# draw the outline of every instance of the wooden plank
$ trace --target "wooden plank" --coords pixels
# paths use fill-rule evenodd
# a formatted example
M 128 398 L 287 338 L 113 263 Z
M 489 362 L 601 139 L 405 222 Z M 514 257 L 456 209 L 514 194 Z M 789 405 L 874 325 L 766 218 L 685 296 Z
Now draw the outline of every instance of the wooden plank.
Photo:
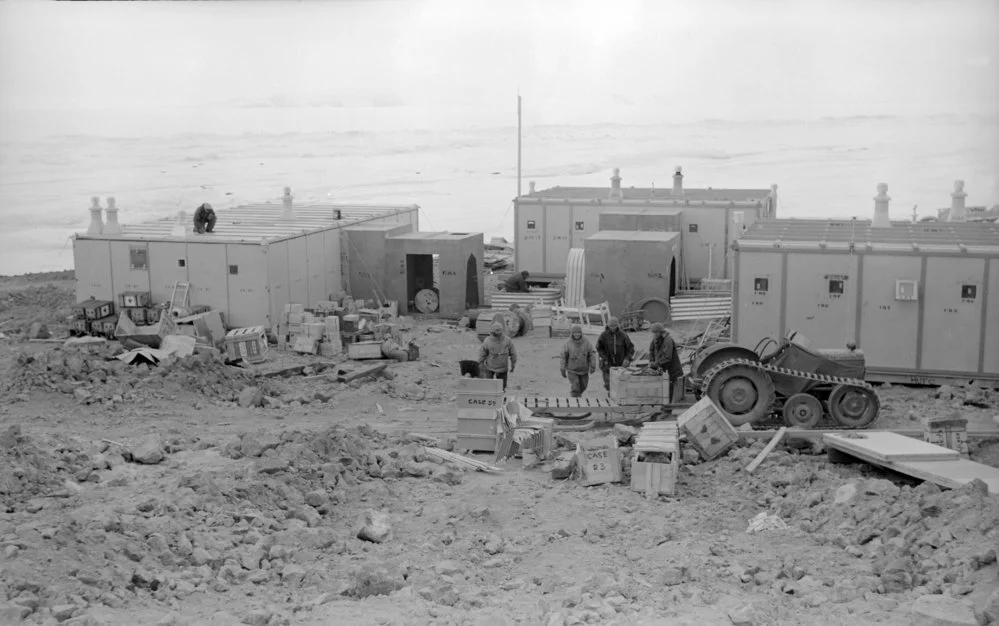
M 824 434 L 842 434 L 843 430 L 807 430 L 791 428 L 787 430 L 786 438 L 793 439 L 821 440 Z M 748 439 L 767 439 L 773 437 L 777 431 L 769 428 L 769 430 L 739 431 L 741 437 Z M 984 430 L 968 431 L 968 439 L 999 438 L 999 429 L 995 430 Z M 890 432 L 912 438 L 923 439 L 923 430 L 907 429 L 901 430 L 888 430 L 884 432 Z
M 999 494 L 999 469 L 964 459 L 959 459 L 952 461 L 938 461 L 904 462 L 892 463 L 891 469 L 949 488 L 958 488 L 977 478 L 986 483 L 991 494 Z
M 763 461 L 768 456 L 784 437 L 787 431 L 787 427 L 783 427 L 778 430 L 776 434 L 767 445 L 745 469 L 746 472 L 751 474 Z
M 959 458 L 959 453 L 944 447 L 883 431 L 856 432 L 828 434 L 823 437 L 823 442 L 828 446 L 849 453 L 857 453 L 882 461 L 902 462 L 907 461 L 928 461 L 955 460 Z
M 386 369 L 388 365 L 388 361 L 352 371 L 343 371 L 337 378 L 338 382 L 350 382 L 357 379 L 377 374 Z

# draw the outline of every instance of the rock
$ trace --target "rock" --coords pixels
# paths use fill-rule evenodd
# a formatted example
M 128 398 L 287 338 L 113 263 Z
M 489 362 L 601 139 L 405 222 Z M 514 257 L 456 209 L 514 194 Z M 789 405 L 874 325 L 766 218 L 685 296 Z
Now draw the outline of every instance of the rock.
M 271 611 L 264 609 L 256 609 L 249 612 L 243 620 L 243 623 L 252 626 L 266 626 L 272 615 Z
M 256 458 L 261 456 L 264 451 L 264 447 L 258 439 L 253 434 L 247 433 L 243 435 L 240 441 L 240 451 L 243 456 L 249 458 Z
M 978 622 L 974 614 L 974 610 L 970 604 L 949 596 L 941 595 L 923 595 L 918 598 L 912 606 L 912 626 L 978 626 Z
M 702 459 L 699 452 L 692 448 L 682 448 L 682 463 L 685 465 L 694 465 L 700 463 Z
M 901 490 L 899 487 L 890 481 L 883 479 L 872 479 L 865 482 L 863 488 L 865 494 L 879 496 L 882 500 L 886 498 L 894 499 L 900 494 Z
M 292 510 L 289 515 L 289 518 L 294 519 L 298 519 L 306 523 L 311 528 L 319 526 L 322 521 L 322 517 L 314 508 L 307 506 L 299 506 Z
M 325 504 L 328 500 L 326 492 L 322 490 L 316 490 L 310 492 L 305 495 L 305 500 L 307 505 L 317 508 Z
M 984 599 L 976 603 L 976 612 L 982 616 L 986 623 L 999 623 L 999 588 L 996 588 L 989 596 L 983 596 Z
M 157 464 L 163 461 L 165 456 L 162 443 L 157 435 L 150 435 L 143 440 L 132 452 L 133 461 L 142 464 Z
M 638 429 L 624 424 L 615 424 L 613 427 L 613 435 L 616 436 L 619 442 L 624 445 L 630 445 L 638 434 Z
M 207 564 L 213 560 L 213 556 L 205 549 L 201 547 L 197 547 L 192 550 L 191 560 L 194 565 L 199 566 Z
M 857 485 L 854 483 L 848 483 L 838 488 L 835 493 L 834 500 L 835 504 L 844 504 L 849 502 L 855 498 L 857 494 Z
M 982 389 L 976 386 L 969 386 L 964 390 L 963 404 L 973 406 L 980 408 L 992 408 L 985 393 Z
M 249 386 L 243 388 L 239 394 L 238 399 L 238 405 L 243 408 L 249 408 L 262 406 L 264 394 L 260 388 L 253 386 Z
M 89 391 L 79 387 L 74 389 L 73 394 L 76 401 L 82 404 L 87 404 L 91 401 L 92 395 Z
M 63 605 L 58 605 L 51 607 L 53 617 L 60 622 L 63 622 L 71 618 L 77 609 L 77 606 L 72 604 L 67 604 Z
M 502 538 L 496 535 L 492 535 L 486 543 L 484 548 L 487 554 L 493 555 L 498 554 L 504 551 L 505 546 Z
M 749 603 L 728 611 L 729 618 L 734 626 L 755 626 L 755 617 L 753 607 Z
M 365 564 L 357 570 L 351 573 L 352 583 L 341 595 L 357 599 L 363 599 L 371 596 L 388 595 L 404 587 L 405 581 L 400 571 L 385 565 L 373 564 Z
M 306 577 L 306 571 L 299 565 L 293 563 L 285 565 L 281 572 L 281 577 L 284 582 L 291 584 L 298 584 Z
M 565 614 L 559 610 L 546 615 L 544 622 L 544 626 L 566 626 L 567 623 Z
M 556 459 L 552 468 L 552 478 L 558 480 L 567 479 L 571 476 L 575 462 L 575 452 L 562 452 Z
M 0 624 L 13 624 L 21 622 L 32 613 L 32 609 L 28 607 L 3 602 L 0 606 Z
M 51 336 L 46 324 L 36 321 L 29 326 L 28 337 L 30 339 L 49 339 Z
M 682 584 L 686 577 L 686 573 L 685 568 L 677 567 L 666 567 L 663 571 L 662 585 L 667 586 L 674 586 Z
M 392 529 L 388 515 L 368 508 L 364 515 L 364 520 L 362 528 L 357 532 L 357 538 L 374 543 L 383 543 L 392 537 Z

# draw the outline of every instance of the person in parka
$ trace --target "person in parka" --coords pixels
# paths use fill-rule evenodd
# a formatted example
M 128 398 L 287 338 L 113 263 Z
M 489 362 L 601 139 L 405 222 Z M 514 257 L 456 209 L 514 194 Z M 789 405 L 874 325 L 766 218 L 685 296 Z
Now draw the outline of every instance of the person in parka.
M 586 390 L 589 380 L 589 375 L 594 373 L 596 369 L 596 354 L 590 342 L 583 335 L 581 326 L 577 324 L 571 327 L 570 337 L 563 346 L 560 358 L 560 372 L 562 376 L 570 381 L 571 389 L 571 397 L 580 397 Z
M 201 234 L 206 233 L 212 233 L 217 220 L 216 215 L 210 203 L 204 203 L 196 209 L 194 216 L 194 226 L 195 232 Z
M 654 369 L 666 373 L 670 381 L 670 394 L 674 401 L 683 396 L 680 381 L 683 376 L 683 370 L 675 343 L 663 324 L 657 323 L 652 325 L 651 329 L 653 336 L 649 349 L 649 356 L 650 366 Z
M 503 383 L 503 390 L 507 390 L 508 374 L 515 370 L 517 359 L 517 355 L 512 340 L 505 334 L 503 325 L 497 322 L 493 322 L 490 327 L 490 335 L 483 340 L 479 353 L 480 377 L 490 379 L 501 379 Z
M 615 367 L 628 367 L 633 359 L 635 352 L 635 347 L 629 336 L 620 328 L 619 321 L 616 317 L 610 317 L 606 328 L 601 334 L 597 341 L 596 350 L 600 360 L 600 364 L 605 390 L 609 392 L 610 388 L 610 368 Z

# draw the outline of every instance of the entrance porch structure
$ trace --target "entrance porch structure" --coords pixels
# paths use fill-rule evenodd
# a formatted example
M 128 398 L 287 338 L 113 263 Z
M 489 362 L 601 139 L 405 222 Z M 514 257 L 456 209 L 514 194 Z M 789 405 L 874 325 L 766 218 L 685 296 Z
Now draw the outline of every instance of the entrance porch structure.
M 459 319 L 469 309 L 478 308 L 484 301 L 484 286 L 481 278 L 484 250 L 483 233 L 413 232 L 385 237 L 385 290 L 387 299 L 399 301 L 399 313 L 417 313 L 415 301 L 417 293 L 424 289 L 433 289 L 438 294 L 439 308 L 433 313 L 443 318 Z

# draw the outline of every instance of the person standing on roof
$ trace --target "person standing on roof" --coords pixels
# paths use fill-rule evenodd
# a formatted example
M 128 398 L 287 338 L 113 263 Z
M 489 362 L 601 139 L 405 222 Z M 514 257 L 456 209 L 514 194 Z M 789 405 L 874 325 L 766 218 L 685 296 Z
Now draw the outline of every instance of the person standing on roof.
M 515 273 L 506 280 L 504 284 L 504 291 L 517 293 L 516 292 L 524 293 L 531 292 L 526 280 L 529 276 L 529 272 L 525 270 L 518 273 Z
M 508 374 L 514 371 L 517 360 L 517 355 L 512 341 L 504 331 L 504 326 L 497 322 L 493 322 L 490 327 L 490 335 L 483 340 L 479 353 L 480 376 L 489 379 L 501 379 L 503 383 L 503 391 L 507 390 Z
M 581 397 L 588 385 L 590 375 L 596 371 L 596 354 L 589 340 L 584 337 L 581 326 L 578 324 L 571 326 L 570 337 L 564 345 L 560 357 L 560 372 L 563 378 L 568 378 L 571 386 L 571 397 L 576 398 Z
M 194 216 L 194 228 L 195 232 L 201 234 L 206 233 L 212 233 L 216 222 L 216 215 L 210 203 L 204 203 L 196 209 Z
M 649 350 L 650 367 L 667 374 L 670 381 L 670 394 L 672 399 L 682 398 L 682 390 L 680 386 L 680 381 L 683 375 L 683 371 L 675 342 L 662 323 L 654 323 L 651 328 L 653 335 Z
M 610 317 L 606 328 L 601 334 L 597 341 L 596 350 L 600 360 L 600 367 L 606 392 L 610 390 L 610 368 L 615 367 L 628 367 L 634 357 L 635 351 L 634 345 L 630 338 L 620 327 L 618 318 Z

